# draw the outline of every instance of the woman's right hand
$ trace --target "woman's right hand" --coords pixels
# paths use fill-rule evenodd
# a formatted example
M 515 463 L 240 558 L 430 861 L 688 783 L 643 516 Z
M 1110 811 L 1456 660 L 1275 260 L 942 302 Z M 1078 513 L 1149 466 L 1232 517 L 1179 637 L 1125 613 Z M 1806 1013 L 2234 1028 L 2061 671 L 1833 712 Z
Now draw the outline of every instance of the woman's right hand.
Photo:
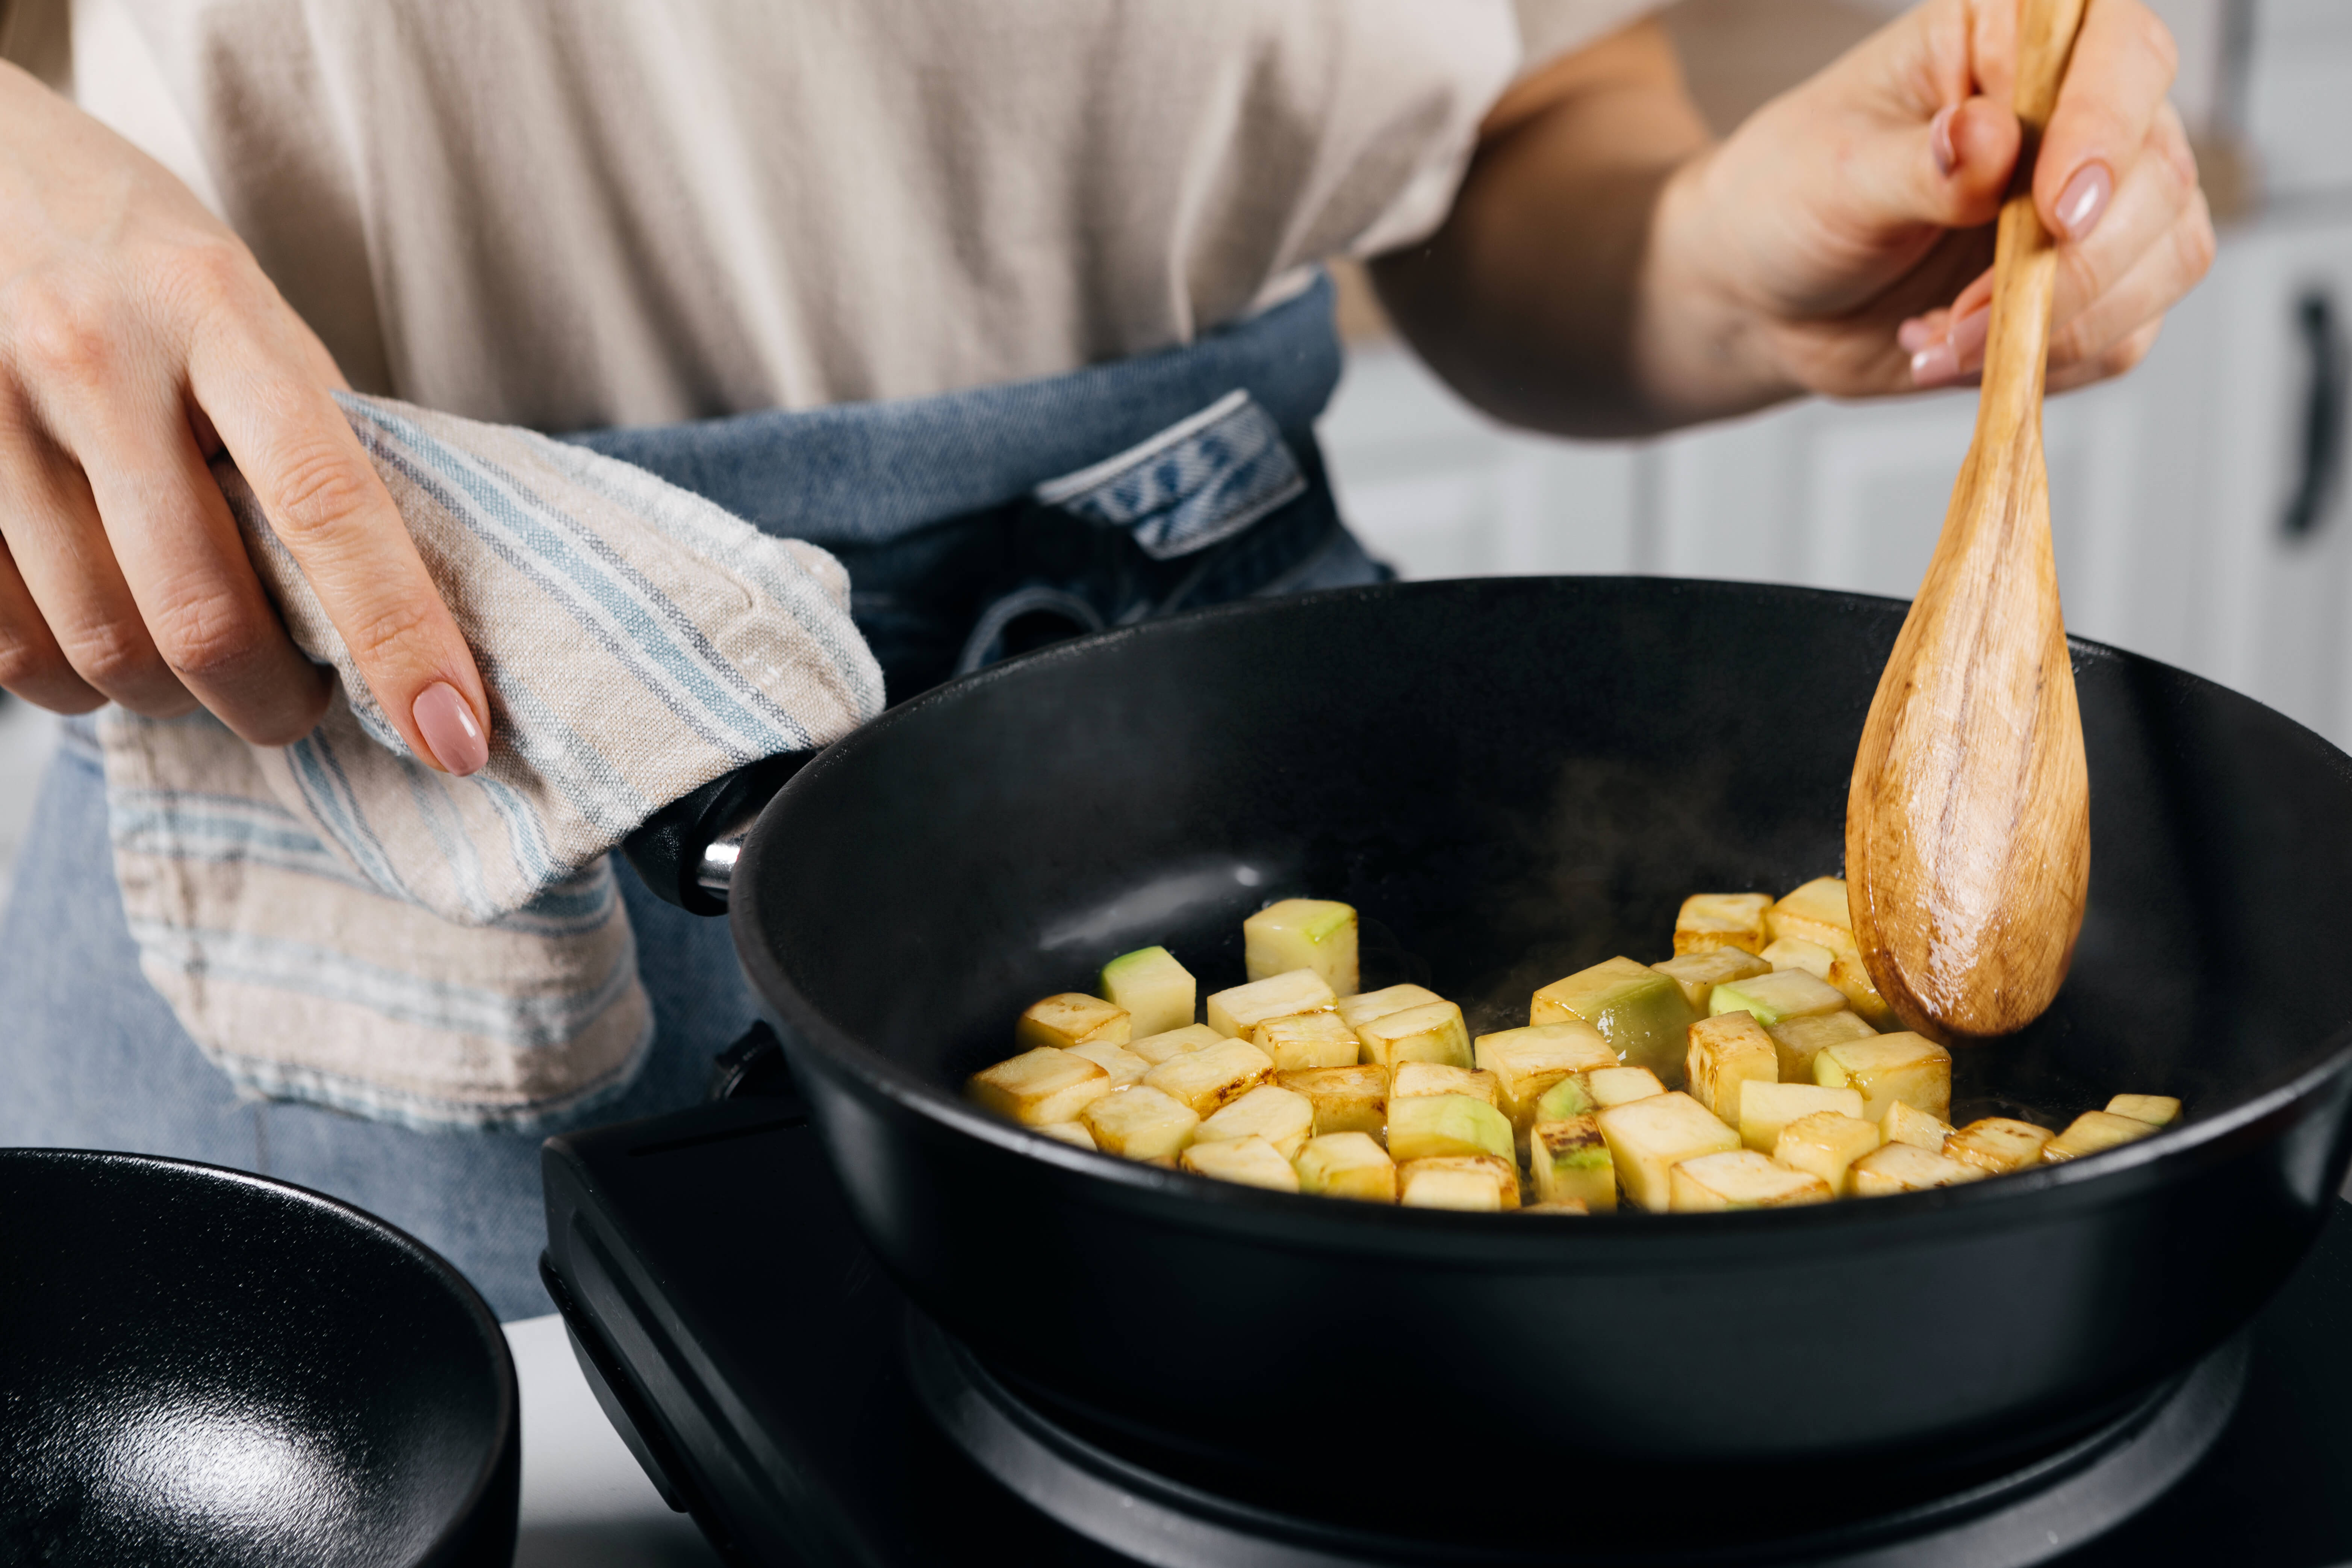
M 207 461 L 224 450 L 236 461 L 390 718 L 419 757 L 448 773 L 471 773 L 488 759 L 488 700 L 470 651 L 416 553 L 398 511 L 330 394 L 344 384 L 324 346 L 281 298 L 247 247 L 164 168 L 18 69 L 0 67 L 0 686 L 45 709 L 79 713 L 111 700 L 154 718 L 206 707 L 247 742 L 279 746 L 306 735 L 324 712 L 332 677 L 293 646 L 257 577 Z

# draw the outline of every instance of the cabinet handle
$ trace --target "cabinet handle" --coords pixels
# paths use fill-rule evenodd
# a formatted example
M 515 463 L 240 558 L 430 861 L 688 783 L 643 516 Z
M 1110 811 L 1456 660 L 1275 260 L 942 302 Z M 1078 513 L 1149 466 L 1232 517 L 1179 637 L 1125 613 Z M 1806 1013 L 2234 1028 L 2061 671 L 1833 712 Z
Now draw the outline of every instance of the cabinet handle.
M 2309 537 L 2326 520 L 2340 476 L 2347 394 L 2347 352 L 2330 293 L 2316 286 L 2304 294 L 2296 308 L 2298 331 L 2308 356 L 2309 373 L 2302 426 L 2301 476 L 2283 518 L 2284 531 L 2291 538 Z

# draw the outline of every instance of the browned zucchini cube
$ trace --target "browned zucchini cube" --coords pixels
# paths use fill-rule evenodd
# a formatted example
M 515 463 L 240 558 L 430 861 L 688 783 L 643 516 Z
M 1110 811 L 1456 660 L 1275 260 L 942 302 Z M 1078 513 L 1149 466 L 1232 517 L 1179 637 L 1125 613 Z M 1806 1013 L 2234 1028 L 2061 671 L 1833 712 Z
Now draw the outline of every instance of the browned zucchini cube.
M 1678 912 L 1674 933 L 1674 952 L 1679 957 L 1725 948 L 1759 953 L 1768 940 L 1764 913 L 1772 901 L 1769 895 L 1759 893 L 1700 893 L 1686 898 Z
M 1217 1046 L 1176 1056 L 1147 1072 L 1140 1081 L 1170 1095 L 1204 1118 L 1273 1079 L 1274 1068 L 1270 1058 L 1245 1040 L 1229 1038 Z
M 1519 1201 L 1517 1171 L 1511 1162 L 1489 1156 L 1423 1157 L 1398 1165 L 1399 1201 L 1402 1205 L 1490 1212 L 1516 1209 Z
M 1318 1135 L 1358 1131 L 1377 1136 L 1385 1131 L 1389 1070 L 1378 1066 L 1360 1066 L 1297 1070 L 1278 1074 L 1278 1085 L 1307 1097 L 1315 1108 L 1315 1132 Z
M 1314 1107 L 1307 1097 L 1272 1084 L 1264 1084 L 1226 1104 L 1202 1121 L 1193 1139 L 1195 1143 L 1230 1141 L 1246 1137 L 1260 1137 L 1286 1159 L 1293 1159 L 1313 1133 Z
M 1705 1212 L 1831 1201 L 1833 1192 L 1818 1175 L 1785 1167 L 1759 1153 L 1743 1148 L 1685 1159 L 1670 1168 L 1670 1205 L 1675 1212 Z
M 1359 1062 L 1361 1044 L 1335 1011 L 1317 1011 L 1267 1019 L 1256 1026 L 1250 1038 L 1275 1061 L 1278 1071 L 1348 1066 Z
M 2006 1173 L 2040 1162 L 2042 1147 L 2053 1138 L 2052 1132 L 2038 1126 L 2011 1118 L 1987 1118 L 1975 1121 L 1947 1137 L 1942 1153 L 1992 1173 Z
M 1685 1068 L 1689 1093 L 1720 1120 L 1736 1126 L 1740 1115 L 1740 1089 L 1747 1081 L 1779 1082 L 1780 1075 L 1775 1042 L 1749 1013 L 1734 1012 L 1699 1019 L 1689 1027 Z
M 1181 1169 L 1218 1180 L 1293 1193 L 1299 1191 L 1298 1176 L 1290 1162 L 1261 1138 L 1249 1137 L 1205 1143 L 1194 1142 L 1181 1152 Z
M 1888 1106 L 1897 1100 L 1942 1119 L 1949 1119 L 1951 1059 L 1946 1048 L 1915 1033 L 1902 1032 L 1827 1047 L 1814 1058 L 1814 1081 L 1828 1087 L 1850 1087 L 1862 1093 L 1865 1102 L 1864 1120 L 1882 1120 Z
M 1025 1048 L 1066 1048 L 1088 1043 L 1127 1044 L 1130 1037 L 1130 1016 L 1127 1010 L 1100 998 L 1075 992 L 1044 997 L 1023 1013 L 1014 1026 L 1015 1044 Z
M 1055 1047 L 1037 1047 L 974 1073 L 967 1082 L 967 1095 L 973 1102 L 1003 1117 L 1033 1127 L 1074 1121 L 1090 1101 L 1113 1089 L 1109 1074 L 1098 1064 Z

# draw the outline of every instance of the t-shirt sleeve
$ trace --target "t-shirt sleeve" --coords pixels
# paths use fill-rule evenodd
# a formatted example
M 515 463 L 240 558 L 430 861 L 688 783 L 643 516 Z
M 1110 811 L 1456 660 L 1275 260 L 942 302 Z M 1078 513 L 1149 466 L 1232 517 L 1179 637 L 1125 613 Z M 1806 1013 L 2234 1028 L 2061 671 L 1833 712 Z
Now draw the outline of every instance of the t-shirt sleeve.
M 1524 77 L 1555 58 L 1663 8 L 1666 0 L 1512 0 L 1522 46 L 1517 75 Z

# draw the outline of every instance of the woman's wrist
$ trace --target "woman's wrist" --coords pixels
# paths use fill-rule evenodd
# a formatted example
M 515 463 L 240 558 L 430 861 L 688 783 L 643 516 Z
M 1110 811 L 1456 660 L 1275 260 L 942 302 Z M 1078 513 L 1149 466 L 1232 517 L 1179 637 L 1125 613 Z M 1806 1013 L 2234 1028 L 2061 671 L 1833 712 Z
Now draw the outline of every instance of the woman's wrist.
M 1741 210 L 1733 194 L 1721 190 L 1726 144 L 1718 143 L 1694 153 L 1663 184 L 1651 216 L 1648 240 L 1633 299 L 1635 310 L 1629 363 L 1635 394 L 1664 427 L 1752 411 L 1801 395 L 1808 390 L 1780 353 L 1773 321 L 1739 284 L 1738 259 L 1743 247 L 1724 230 L 1726 217 Z

